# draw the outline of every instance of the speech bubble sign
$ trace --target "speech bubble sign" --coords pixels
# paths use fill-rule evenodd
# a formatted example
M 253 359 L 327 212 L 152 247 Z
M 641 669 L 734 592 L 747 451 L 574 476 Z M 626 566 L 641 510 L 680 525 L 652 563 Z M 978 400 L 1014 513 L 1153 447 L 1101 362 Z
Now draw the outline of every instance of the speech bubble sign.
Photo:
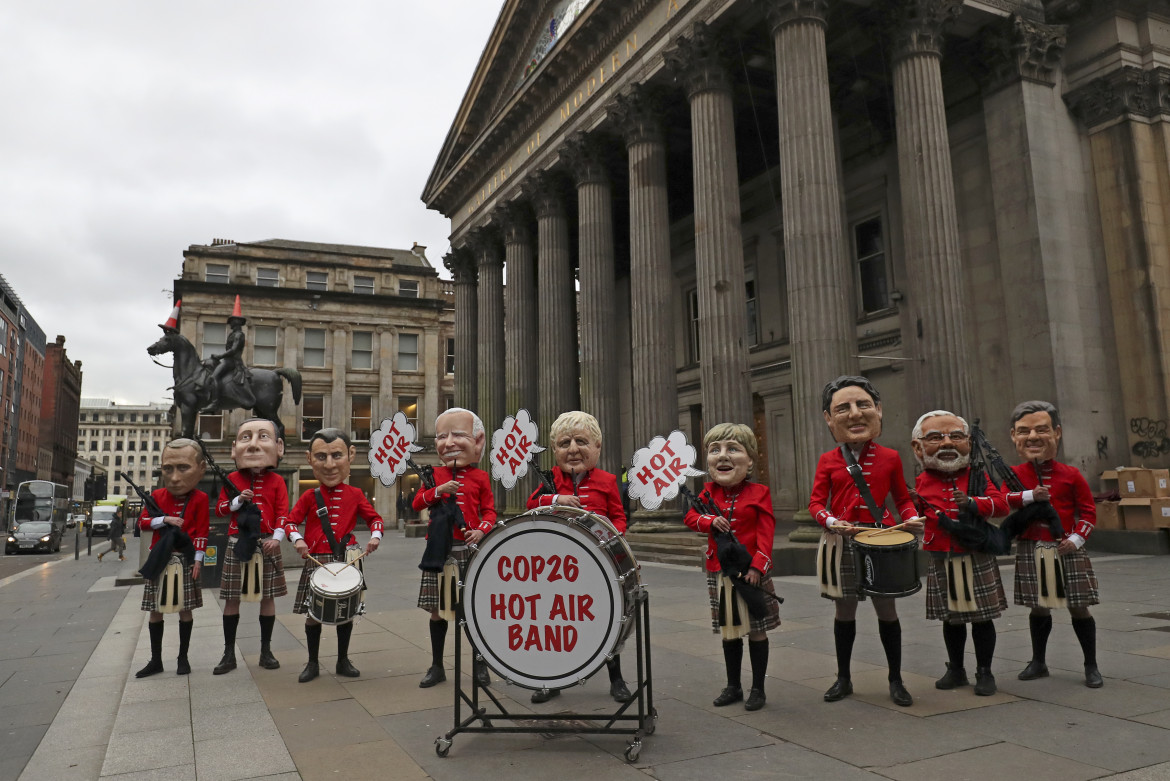
M 628 472 L 629 495 L 647 509 L 657 509 L 665 501 L 678 497 L 680 487 L 687 477 L 697 477 L 706 474 L 692 466 L 697 456 L 697 450 L 688 443 L 685 434 L 676 429 L 667 437 L 658 436 L 651 440 L 648 446 L 638 450 L 633 456 L 632 465 Z
M 405 473 L 408 467 L 406 460 L 411 454 L 423 450 L 421 446 L 414 444 L 417 433 L 414 425 L 410 423 L 402 411 L 398 411 L 393 418 L 383 419 L 379 428 L 371 434 L 368 458 L 371 475 L 375 476 L 386 486 L 392 486 L 397 477 Z
M 534 455 L 546 449 L 536 444 L 539 432 L 538 427 L 526 409 L 521 408 L 516 414 L 505 419 L 501 428 L 495 431 L 492 436 L 490 457 L 492 477 L 508 489 L 514 488 L 519 479 L 527 474 L 529 462 Z

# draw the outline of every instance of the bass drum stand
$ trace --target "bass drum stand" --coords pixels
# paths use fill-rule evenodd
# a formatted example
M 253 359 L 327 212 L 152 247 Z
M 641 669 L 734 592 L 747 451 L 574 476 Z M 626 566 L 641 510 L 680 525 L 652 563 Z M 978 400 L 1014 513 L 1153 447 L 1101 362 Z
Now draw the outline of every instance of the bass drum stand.
M 635 696 L 612 713 L 566 713 L 538 714 L 510 712 L 489 688 L 480 686 L 472 675 L 470 694 L 463 689 L 461 647 L 465 621 L 462 600 L 456 605 L 457 629 L 455 634 L 454 703 L 454 729 L 435 739 L 436 754 L 443 759 L 448 756 L 455 735 L 462 733 L 526 734 L 607 734 L 632 736 L 624 753 L 625 761 L 635 763 L 640 755 L 643 737 L 654 733 L 659 715 L 653 705 L 650 644 L 649 639 L 649 596 L 644 586 L 638 588 L 633 616 L 635 623 L 636 687 Z M 514 726 L 495 726 L 493 720 L 511 721 Z M 480 701 L 481 691 L 495 710 L 489 710 L 489 703 Z M 465 718 L 461 711 L 464 704 L 471 710 Z M 635 712 L 627 713 L 635 705 Z

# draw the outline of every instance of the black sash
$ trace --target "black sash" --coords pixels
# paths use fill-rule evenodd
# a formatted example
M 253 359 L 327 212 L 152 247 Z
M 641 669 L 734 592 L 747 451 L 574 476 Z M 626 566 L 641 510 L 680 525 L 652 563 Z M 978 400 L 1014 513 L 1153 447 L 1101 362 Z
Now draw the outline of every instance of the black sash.
M 333 556 L 337 559 L 342 559 L 344 555 L 344 546 L 337 541 L 333 533 L 330 517 L 329 510 L 324 501 L 321 489 L 317 488 L 314 493 L 318 509 L 317 514 L 321 527 L 330 546 Z
M 847 444 L 841 444 L 840 449 L 846 462 L 847 470 L 860 493 L 875 523 L 881 525 L 884 514 L 878 507 L 866 482 L 861 468 Z

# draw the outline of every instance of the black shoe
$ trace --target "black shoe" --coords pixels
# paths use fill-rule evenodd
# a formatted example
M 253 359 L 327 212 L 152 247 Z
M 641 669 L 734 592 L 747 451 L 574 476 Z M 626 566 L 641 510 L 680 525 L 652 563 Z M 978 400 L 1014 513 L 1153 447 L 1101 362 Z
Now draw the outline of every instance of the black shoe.
M 1096 665 L 1085 665 L 1085 685 L 1090 688 L 1101 688 L 1103 685 L 1103 679 Z
M 616 702 L 623 703 L 629 702 L 635 698 L 631 693 L 624 680 L 619 678 L 611 681 L 610 691 L 610 695 Z
M 428 670 L 419 684 L 419 688 L 429 688 L 446 681 L 446 677 L 444 669 L 439 666 L 431 666 Z
M 280 665 L 279 661 L 274 656 L 268 648 L 262 648 L 259 657 L 259 664 L 262 668 L 272 670 L 279 669 Z
M 1049 676 L 1049 671 L 1045 663 L 1032 660 L 1028 664 L 1024 670 L 1020 672 L 1017 676 L 1019 680 L 1027 681 Z
M 136 672 L 136 678 L 143 678 L 163 672 L 164 669 L 161 660 L 151 659 L 146 666 Z
M 177 658 L 176 675 L 189 675 L 191 672 L 191 668 L 188 659 L 184 655 Z
M 341 676 L 355 678 L 360 676 L 360 670 L 356 669 L 347 657 L 340 657 L 337 661 L 335 669 L 336 674 Z
M 901 680 L 889 681 L 889 687 L 891 700 L 897 705 L 903 707 L 907 707 L 913 704 L 913 698 L 905 688 Z
M 298 682 L 303 683 L 311 681 L 319 676 L 319 664 L 316 662 L 308 662 L 298 678 Z
M 764 705 L 766 701 L 765 692 L 761 689 L 751 688 L 745 706 L 745 711 L 755 711 L 761 709 Z
M 742 688 L 737 686 L 727 686 L 721 692 L 713 701 L 714 707 L 721 707 L 742 701 L 744 699 L 743 695 Z
M 950 690 L 959 687 L 969 685 L 969 681 L 965 672 L 965 668 L 961 667 L 955 668 L 948 662 L 946 664 L 947 670 L 945 674 L 935 682 L 936 689 L 945 690 Z
M 473 661 L 473 676 L 476 684 L 482 688 L 488 688 L 491 684 L 491 678 L 490 673 L 485 663 Z
M 554 689 L 544 688 L 534 692 L 531 697 L 531 702 L 539 704 L 547 702 L 561 693 L 560 689 Z
M 827 702 L 835 702 L 843 699 L 853 693 L 853 689 L 851 679 L 838 677 L 834 684 L 824 693 L 824 700 Z
M 976 683 L 974 689 L 974 693 L 979 696 L 990 696 L 996 694 L 997 690 L 996 680 L 989 667 L 979 667 L 976 671 Z
M 218 665 L 213 670 L 213 675 L 221 675 L 236 669 L 237 663 L 233 652 L 225 652 Z

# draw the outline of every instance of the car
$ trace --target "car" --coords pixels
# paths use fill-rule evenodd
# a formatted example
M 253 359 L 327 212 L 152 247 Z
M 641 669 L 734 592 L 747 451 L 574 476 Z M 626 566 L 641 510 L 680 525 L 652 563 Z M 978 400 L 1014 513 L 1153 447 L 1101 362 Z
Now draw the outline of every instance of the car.
M 55 530 L 49 521 L 25 521 L 17 526 L 16 530 L 10 533 L 7 538 L 5 549 L 5 554 L 12 554 L 18 552 L 51 552 L 60 550 L 62 531 L 59 527 Z
M 83 513 L 76 513 L 78 514 L 73 514 L 68 517 L 66 525 L 67 528 L 76 528 L 79 523 L 83 525 L 86 520 L 86 515 Z

